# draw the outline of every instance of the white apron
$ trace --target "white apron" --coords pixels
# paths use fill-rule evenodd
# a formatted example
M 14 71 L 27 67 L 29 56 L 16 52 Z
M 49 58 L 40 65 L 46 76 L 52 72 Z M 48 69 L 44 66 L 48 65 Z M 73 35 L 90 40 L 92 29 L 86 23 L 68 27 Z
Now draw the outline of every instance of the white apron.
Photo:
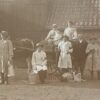
M 61 51 L 60 54 L 58 65 L 59 68 L 72 68 L 72 63 L 71 56 L 69 52 L 72 52 L 72 49 L 69 49 L 72 47 L 70 42 L 65 42 L 63 41 L 59 43 L 58 47 L 60 50 Z
M 43 51 L 39 52 L 37 51 L 33 53 L 32 59 L 33 73 L 37 73 L 41 70 L 47 70 L 47 66 L 46 53 Z

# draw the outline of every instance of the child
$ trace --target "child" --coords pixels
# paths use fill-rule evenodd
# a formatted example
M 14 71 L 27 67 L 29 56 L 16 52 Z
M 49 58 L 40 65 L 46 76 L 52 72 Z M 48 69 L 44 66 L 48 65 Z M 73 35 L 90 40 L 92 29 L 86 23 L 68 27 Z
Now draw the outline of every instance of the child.
M 37 46 L 37 50 L 34 52 L 33 53 L 32 58 L 32 62 L 33 72 L 34 74 L 38 74 L 39 76 L 39 80 L 40 78 L 41 83 L 44 83 L 46 78 L 47 72 L 47 63 L 46 54 L 43 50 L 43 45 L 39 43 L 35 46 Z

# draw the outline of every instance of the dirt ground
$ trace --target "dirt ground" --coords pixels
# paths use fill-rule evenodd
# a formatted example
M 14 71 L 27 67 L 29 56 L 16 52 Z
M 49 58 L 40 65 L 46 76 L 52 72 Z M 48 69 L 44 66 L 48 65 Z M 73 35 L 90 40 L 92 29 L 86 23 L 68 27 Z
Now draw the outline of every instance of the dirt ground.
M 30 85 L 28 84 L 27 71 L 22 69 L 18 69 L 16 73 L 16 76 L 13 78 L 11 79 L 10 77 L 10 81 L 9 85 L 0 85 L 0 100 L 100 100 L 100 81 L 95 80 L 91 80 L 84 82 L 81 83 L 71 82 L 62 83 L 57 80 L 58 81 L 48 81 L 44 84 Z

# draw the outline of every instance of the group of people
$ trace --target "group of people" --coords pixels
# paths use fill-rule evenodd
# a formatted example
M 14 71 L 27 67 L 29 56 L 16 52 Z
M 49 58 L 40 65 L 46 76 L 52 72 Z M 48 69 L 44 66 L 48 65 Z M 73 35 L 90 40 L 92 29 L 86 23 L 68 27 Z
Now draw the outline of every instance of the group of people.
M 45 39 L 49 44 L 53 44 L 57 49 L 58 54 L 57 52 L 58 61 L 56 66 L 58 69 L 60 73 L 60 80 L 63 81 L 71 79 L 72 80 L 79 81 L 83 81 L 85 78 L 86 70 L 91 72 L 89 73 L 93 75 L 94 70 L 97 74 L 99 78 L 100 76 L 100 60 L 99 62 L 100 56 L 100 42 L 95 38 L 91 38 L 89 42 L 85 39 L 83 34 L 78 34 L 76 28 L 73 27 L 73 23 L 72 22 L 68 22 L 68 26 L 64 31 L 62 34 L 57 28 L 57 25 L 55 24 L 52 25 L 52 28 Z M 0 36 L 0 75 L 1 81 L 0 79 L 0 84 L 8 84 L 8 69 L 9 63 L 12 63 L 13 51 L 13 46 L 8 34 L 6 31 L 1 31 Z M 32 67 L 31 71 L 30 71 L 33 76 L 38 77 L 41 83 L 44 83 L 47 75 L 48 67 L 48 61 L 47 56 L 42 43 L 41 42 L 36 44 L 36 50 L 33 52 L 31 62 Z M 32 83 L 33 85 L 33 82 Z
M 100 64 L 98 60 L 100 56 L 100 54 L 97 55 L 97 51 L 100 51 L 100 49 L 99 45 L 96 45 L 96 40 L 94 44 L 94 38 L 90 39 L 92 40 L 90 43 L 85 39 L 83 34 L 78 34 L 76 28 L 73 27 L 73 23 L 72 22 L 68 22 L 68 26 L 64 31 L 64 33 L 62 33 L 57 29 L 57 25 L 55 24 L 52 25 L 53 28 L 50 31 L 47 36 L 45 40 L 49 43 L 51 44 L 52 42 L 57 48 L 59 53 L 56 54 L 58 54 L 57 58 L 58 57 L 57 67 L 58 67 L 61 77 L 61 81 L 66 81 L 64 80 L 72 79 L 76 81 L 84 81 L 85 79 L 85 70 L 88 69 L 86 70 L 90 71 L 90 74 L 94 74 L 91 72 L 95 71 L 98 73 L 100 69 L 99 66 Z M 33 69 L 34 73 L 38 73 L 41 81 L 42 82 L 44 83 L 46 77 L 47 69 L 48 71 L 47 64 L 47 60 L 45 51 L 43 50 L 43 46 L 40 42 L 37 47 L 37 48 L 36 52 L 33 53 L 32 60 Z M 91 60 L 91 64 L 87 64 L 88 59 Z M 97 66 L 98 68 L 98 70 L 94 70 Z M 97 56 L 99 57 L 94 57 Z M 99 78 L 99 73 L 98 76 Z M 96 56 L 93 56 L 94 55 Z
M 57 29 L 57 25 L 55 24 L 52 25 L 53 28 L 52 29 L 49 33 L 46 38 L 46 41 L 50 42 L 48 43 L 52 43 L 58 48 L 59 56 L 58 54 L 59 59 L 58 57 L 58 62 L 57 66 L 60 71 L 61 75 L 61 80 L 66 77 L 67 79 L 68 73 L 73 74 L 74 71 L 76 76 L 79 73 L 81 73 L 81 78 L 84 79 L 84 75 L 83 75 L 84 73 L 85 63 L 87 55 L 86 50 L 88 44 L 86 40 L 84 39 L 82 34 L 77 34 L 77 32 L 76 28 L 73 27 L 73 23 L 72 22 L 68 22 L 68 27 L 64 30 L 64 34 L 63 34 Z

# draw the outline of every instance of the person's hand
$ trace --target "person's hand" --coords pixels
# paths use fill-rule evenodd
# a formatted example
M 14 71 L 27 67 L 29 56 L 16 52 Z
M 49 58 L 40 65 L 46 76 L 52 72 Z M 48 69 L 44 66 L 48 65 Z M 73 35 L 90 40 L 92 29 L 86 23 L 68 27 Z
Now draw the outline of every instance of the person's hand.
M 10 56 L 9 59 L 9 61 L 12 61 L 13 56 Z
M 33 70 L 37 70 L 37 67 L 35 66 L 33 66 Z

